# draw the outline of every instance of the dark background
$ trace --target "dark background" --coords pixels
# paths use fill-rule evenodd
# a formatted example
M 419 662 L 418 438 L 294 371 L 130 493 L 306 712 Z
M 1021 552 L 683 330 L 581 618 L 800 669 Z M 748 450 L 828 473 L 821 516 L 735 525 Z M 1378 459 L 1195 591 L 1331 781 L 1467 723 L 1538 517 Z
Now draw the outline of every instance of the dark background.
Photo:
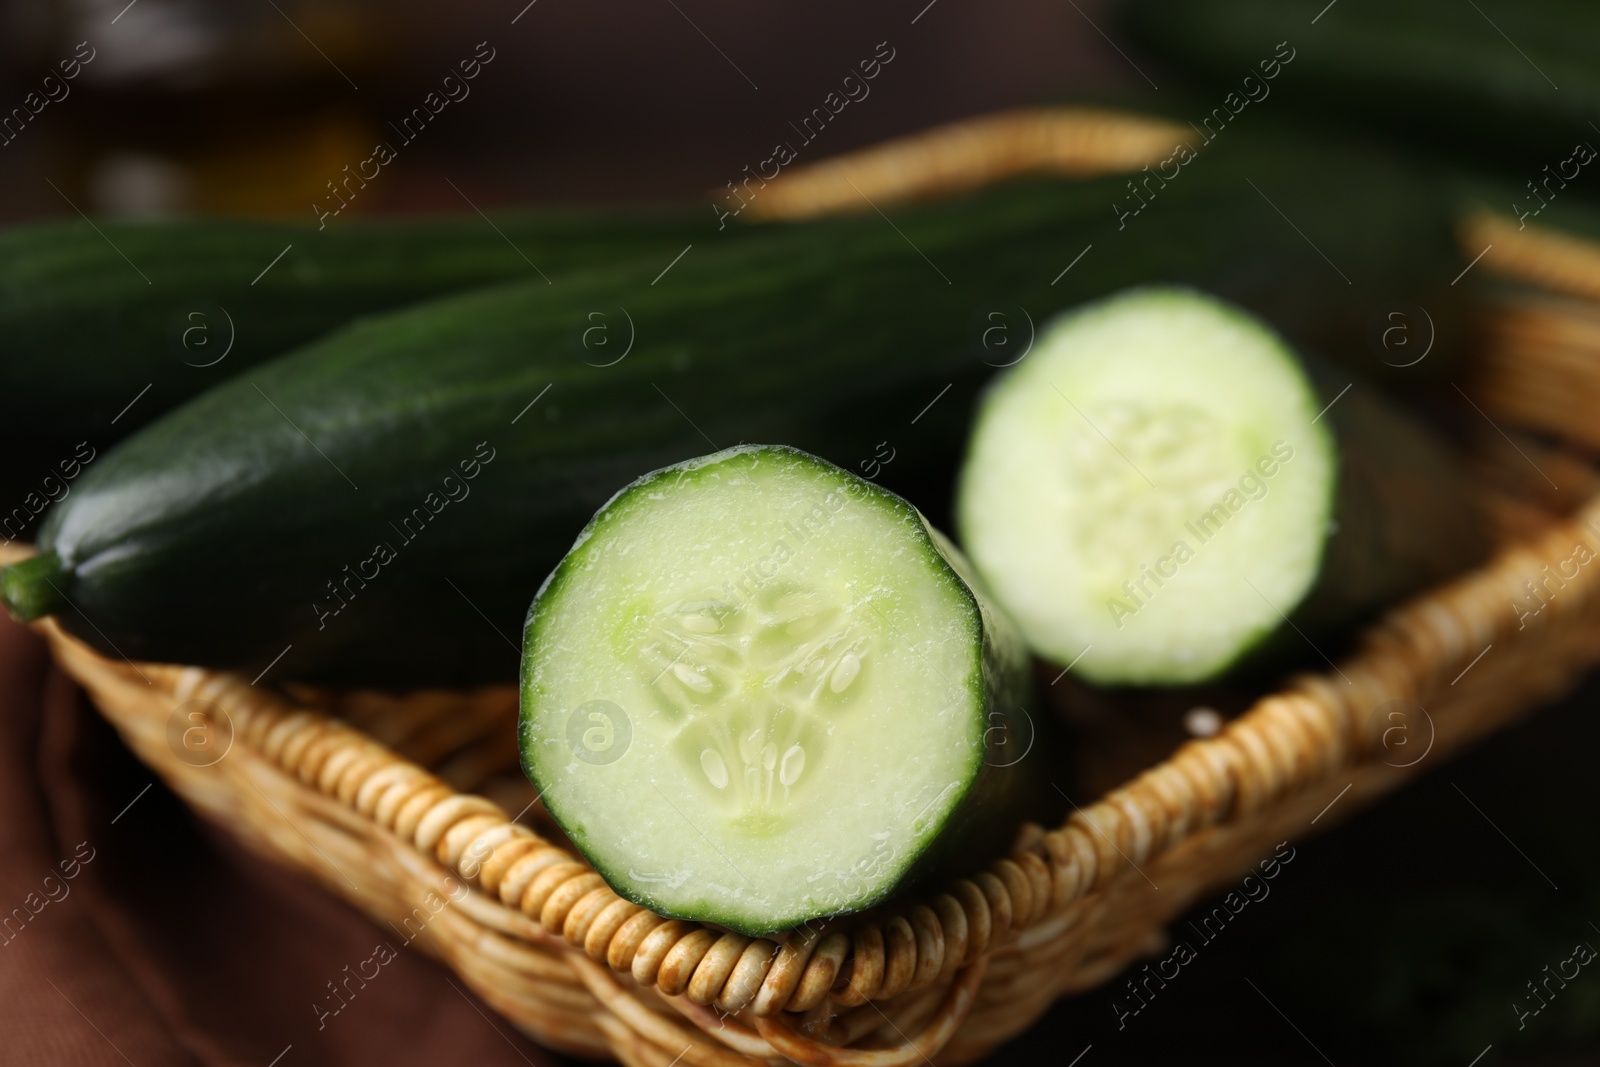
M 704 197 L 756 161 L 883 40 L 897 52 L 867 99 L 846 109 L 814 146 L 819 157 L 943 121 L 1060 95 L 1086 85 L 1119 85 L 1154 92 L 1071 5 L 1022 0 L 977 5 L 938 0 L 912 24 L 927 0 L 881 4 L 752 5 L 721 0 L 625 0 L 602 5 L 550 0 L 496 2 L 360 4 L 251 0 L 208 2 L 139 0 L 111 25 L 127 0 L 79 0 L 74 4 L 10 3 L 0 24 L 10 69 L 6 89 L 19 103 L 33 77 L 86 39 L 98 51 L 64 102 L 49 105 L 15 142 L 0 149 L 7 191 L 0 209 L 11 220 L 73 214 L 47 178 L 85 210 L 139 215 L 154 210 L 224 211 L 314 220 L 310 203 L 344 164 L 365 158 L 387 122 L 408 112 L 484 40 L 496 51 L 464 101 L 450 106 L 365 193 L 359 208 L 369 213 L 463 208 L 446 177 L 483 205 L 531 200 L 656 200 Z M 1078 5 L 1092 18 L 1099 4 Z
M 895 60 L 802 157 L 804 162 L 950 119 L 1084 93 L 1115 94 L 1133 106 L 1158 107 L 1177 90 L 1157 63 L 1117 48 L 1103 3 L 949 0 L 779 6 L 712 0 L 349 3 L 81 0 L 0 8 L 0 107 L 9 108 L 81 40 L 97 50 L 67 99 L 51 104 L 0 152 L 0 219 L 217 213 L 313 221 L 324 182 L 368 155 L 387 121 L 410 110 L 483 41 L 496 51 L 464 101 L 450 105 L 363 193 L 347 215 L 455 211 L 533 201 L 703 200 L 758 159 L 884 40 Z M 1177 1062 L 1280 1065 L 1427 1062 L 1488 1064 L 1580 1064 L 1600 1060 L 1600 968 L 1587 969 L 1523 1032 L 1510 1004 L 1579 940 L 1600 944 L 1600 883 L 1593 858 L 1595 684 L 1447 766 L 1334 832 L 1305 841 L 1264 902 L 1253 905 L 1120 1032 L 1112 1006 L 1121 983 L 1064 1003 L 995 1061 L 1059 1066 Z M 0 642 L 5 729 L 0 861 L 6 901 L 19 900 L 81 839 L 100 850 L 73 893 L 0 951 L 0 1061 L 69 1063 L 313 1063 L 554 1062 L 427 961 L 409 954 L 321 1034 L 309 1005 L 344 964 L 367 957 L 376 929 L 316 888 L 266 866 L 193 817 L 134 761 L 109 727 L 44 664 L 38 643 L 7 622 Z

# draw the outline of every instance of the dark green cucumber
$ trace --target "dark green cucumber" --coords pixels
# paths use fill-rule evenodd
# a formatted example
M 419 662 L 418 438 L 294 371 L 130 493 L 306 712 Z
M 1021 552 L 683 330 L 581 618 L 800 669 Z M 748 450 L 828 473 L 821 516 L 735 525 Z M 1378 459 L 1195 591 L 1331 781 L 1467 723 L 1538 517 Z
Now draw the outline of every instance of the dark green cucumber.
M 713 232 L 699 213 L 676 211 L 550 211 L 496 214 L 494 224 L 477 215 L 407 221 L 360 222 L 319 230 L 310 226 L 207 220 L 150 223 L 56 222 L 0 229 L 0 393 L 9 399 L 3 434 L 22 440 L 90 441 L 100 449 L 229 376 L 363 316 L 450 292 L 518 277 L 557 280 L 579 269 L 657 253 L 663 265 L 685 245 Z
M 986 605 L 959 553 L 907 501 L 831 464 L 784 446 L 739 446 L 652 472 L 624 488 L 595 516 L 537 594 L 524 627 L 519 742 L 524 768 L 567 835 L 619 893 L 664 915 L 715 922 L 753 936 L 864 909 L 959 858 L 969 867 L 1006 850 L 1023 818 L 1038 817 L 1047 754 L 1007 752 L 1005 740 L 1025 734 L 1033 677 L 1027 652 L 1009 620 Z
M 1199 77 L 1214 94 L 1222 126 L 1257 100 L 1263 110 L 1313 112 L 1333 122 L 1355 121 L 1389 130 L 1411 144 L 1421 141 L 1505 164 L 1508 154 L 1536 164 L 1527 177 L 1539 181 L 1537 162 L 1557 165 L 1579 140 L 1600 146 L 1600 135 L 1591 124 L 1600 110 L 1600 77 L 1593 60 L 1600 48 L 1600 9 L 1585 0 L 1534 0 L 1448 4 L 1432 0 L 1338 0 L 1337 4 L 1285 3 L 1280 0 L 1132 0 L 1122 6 L 1121 19 L 1127 36 L 1183 71 Z
M 1470 482 L 1443 444 L 1380 398 L 1369 384 L 1339 376 L 1317 383 L 1282 337 L 1256 318 L 1192 289 L 1154 288 L 1132 291 L 1075 311 L 1047 329 L 1034 359 L 1006 373 L 982 403 L 962 478 L 959 522 L 963 543 L 997 599 L 1016 619 L 1033 649 L 1099 684 L 1166 685 L 1211 681 L 1300 619 L 1301 636 L 1345 623 L 1458 573 L 1487 556 L 1486 518 L 1476 509 Z
M 955 201 L 830 221 L 770 228 L 729 245 L 698 244 L 663 275 L 660 258 L 559 282 L 507 285 L 365 321 L 232 381 L 182 407 L 96 460 L 43 525 L 38 546 L 56 560 L 5 574 L 6 603 L 24 617 L 52 611 L 71 632 L 112 655 L 236 668 L 306 679 L 400 685 L 512 678 L 516 665 L 515 633 L 532 592 L 614 488 L 647 471 L 744 440 L 780 440 L 881 479 L 939 522 L 973 398 L 989 371 L 1026 353 L 1032 327 L 1060 308 L 1143 281 L 1199 282 L 1267 315 L 1289 333 L 1367 362 L 1366 324 L 1375 303 L 1422 274 L 1453 274 L 1456 260 L 1445 207 L 1428 178 L 1344 148 L 1253 146 L 1243 139 L 1209 148 L 1131 219 L 1126 178 L 1023 183 Z M 612 339 L 603 360 L 584 344 L 596 328 Z

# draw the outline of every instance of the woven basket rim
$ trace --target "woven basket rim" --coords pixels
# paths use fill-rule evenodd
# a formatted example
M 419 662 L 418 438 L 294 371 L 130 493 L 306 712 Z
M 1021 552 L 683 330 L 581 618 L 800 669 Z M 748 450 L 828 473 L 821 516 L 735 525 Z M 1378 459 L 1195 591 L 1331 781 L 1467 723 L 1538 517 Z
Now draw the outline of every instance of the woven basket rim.
M 755 939 L 702 923 L 659 916 L 616 895 L 582 858 L 515 821 L 488 799 L 454 791 L 429 771 L 391 752 L 350 725 L 279 695 L 256 690 L 240 675 L 172 665 L 121 663 L 102 657 L 48 619 L 35 624 L 75 674 L 117 675 L 125 685 L 153 685 L 178 701 L 201 699 L 240 722 L 235 740 L 361 817 L 373 819 L 507 910 L 495 925 L 584 954 L 645 985 L 726 1011 L 747 1009 L 759 1022 L 751 1037 L 800 1062 L 839 1050 L 810 1041 L 776 1019 L 780 1012 L 807 1012 L 827 999 L 845 1007 L 885 999 L 955 980 L 929 1034 L 907 1040 L 907 1047 L 937 1049 L 933 1039 L 957 1023 L 989 953 L 1039 929 L 1074 902 L 1195 838 L 1202 830 L 1232 821 L 1369 764 L 1385 750 L 1364 726 L 1366 714 L 1399 691 L 1422 703 L 1499 634 L 1486 619 L 1462 628 L 1487 590 L 1500 600 L 1515 575 L 1529 572 L 1528 556 L 1559 559 L 1574 541 L 1600 528 L 1600 498 L 1569 520 L 1557 523 L 1535 544 L 1507 545 L 1489 564 L 1394 609 L 1364 634 L 1357 650 L 1330 673 L 1299 675 L 1287 688 L 1262 697 L 1212 737 L 1191 740 L 1162 761 L 1046 830 L 1033 826 L 1017 850 L 932 895 L 898 899 L 848 929 L 804 928 Z M 347 774 L 364 760 L 383 764 L 392 783 L 386 791 L 351 794 Z M 1433 669 L 1397 684 L 1392 659 L 1408 648 Z M 16 544 L 0 551 L 0 561 L 11 562 L 27 551 Z M 1441 628 L 1456 647 L 1440 655 Z M 388 793 L 404 803 L 379 813 Z M 915 958 L 914 973 L 896 964 Z

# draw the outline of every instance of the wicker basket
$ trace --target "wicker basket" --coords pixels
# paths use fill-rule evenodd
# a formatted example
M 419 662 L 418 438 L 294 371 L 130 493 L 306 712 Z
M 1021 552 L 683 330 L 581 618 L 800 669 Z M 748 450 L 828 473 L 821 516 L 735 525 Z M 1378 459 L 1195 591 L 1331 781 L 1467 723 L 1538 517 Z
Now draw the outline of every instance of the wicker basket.
M 270 691 L 232 674 L 104 659 L 47 621 L 39 625 L 60 664 L 83 685 L 135 752 L 192 805 L 273 859 L 308 873 L 398 934 L 445 961 L 488 1002 L 538 1041 L 569 1052 L 651 1067 L 720 1067 L 765 1059 L 844 1067 L 909 1067 L 936 1055 L 945 1064 L 971 1062 L 1028 1026 L 1059 996 L 1096 985 L 1164 943 L 1163 926 L 1213 887 L 1238 877 L 1278 843 L 1330 824 L 1457 749 L 1568 689 L 1600 656 L 1600 568 L 1579 568 L 1537 616 L 1521 617 L 1513 604 L 1580 545 L 1600 546 L 1600 501 L 1592 468 L 1578 457 L 1505 438 L 1503 425 L 1539 429 L 1600 447 L 1600 424 L 1571 402 L 1600 394 L 1600 313 L 1575 299 L 1600 294 L 1600 257 L 1582 248 L 1550 266 L 1535 235 L 1511 235 L 1480 219 L 1464 231 L 1469 257 L 1489 240 L 1494 251 L 1478 266 L 1567 294 L 1565 298 L 1513 296 L 1489 310 L 1482 376 L 1465 385 L 1487 420 L 1486 482 L 1532 487 L 1519 495 L 1492 493 L 1507 539 L 1490 564 L 1389 613 L 1329 675 L 1302 677 L 1205 739 L 1191 741 L 1052 829 L 1025 827 L 1011 856 L 932 895 L 783 937 L 757 940 L 698 923 L 664 919 L 618 897 L 576 856 L 520 820 L 536 800 L 516 771 L 513 689 L 385 695 Z M 1132 141 L 1080 134 L 1106 117 L 1033 112 L 961 127 L 957 135 L 1006 162 L 947 155 L 915 195 L 973 184 L 1023 167 L 1095 168 L 1050 146 L 1078 135 L 1110 169 L 1167 151 L 1171 129 L 1140 125 Z M 821 202 L 842 176 L 887 198 L 894 169 L 923 174 L 916 152 L 944 153 L 943 140 L 926 137 L 857 157 L 868 170 L 817 169 Z M 1422 712 L 1430 758 L 1398 760 L 1384 743 L 1393 701 Z

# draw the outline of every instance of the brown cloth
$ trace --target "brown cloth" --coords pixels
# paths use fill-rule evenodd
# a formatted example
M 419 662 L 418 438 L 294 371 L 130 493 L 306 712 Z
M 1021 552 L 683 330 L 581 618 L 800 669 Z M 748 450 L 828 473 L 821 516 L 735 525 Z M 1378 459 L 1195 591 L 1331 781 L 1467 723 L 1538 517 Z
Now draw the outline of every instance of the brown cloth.
M 467 1063 L 479 1067 L 562 1064 L 562 1058 L 540 1048 L 476 998 L 454 975 L 309 881 L 278 869 L 191 814 L 118 740 L 70 680 L 50 663 L 42 642 L 0 613 L 0 1064 L 155 1066 L 182 1064 L 299 1067 L 306 1065 Z M 399 952 L 364 988 L 351 982 L 338 1014 L 320 1014 L 339 1005 L 328 984 L 345 979 L 386 940 Z

